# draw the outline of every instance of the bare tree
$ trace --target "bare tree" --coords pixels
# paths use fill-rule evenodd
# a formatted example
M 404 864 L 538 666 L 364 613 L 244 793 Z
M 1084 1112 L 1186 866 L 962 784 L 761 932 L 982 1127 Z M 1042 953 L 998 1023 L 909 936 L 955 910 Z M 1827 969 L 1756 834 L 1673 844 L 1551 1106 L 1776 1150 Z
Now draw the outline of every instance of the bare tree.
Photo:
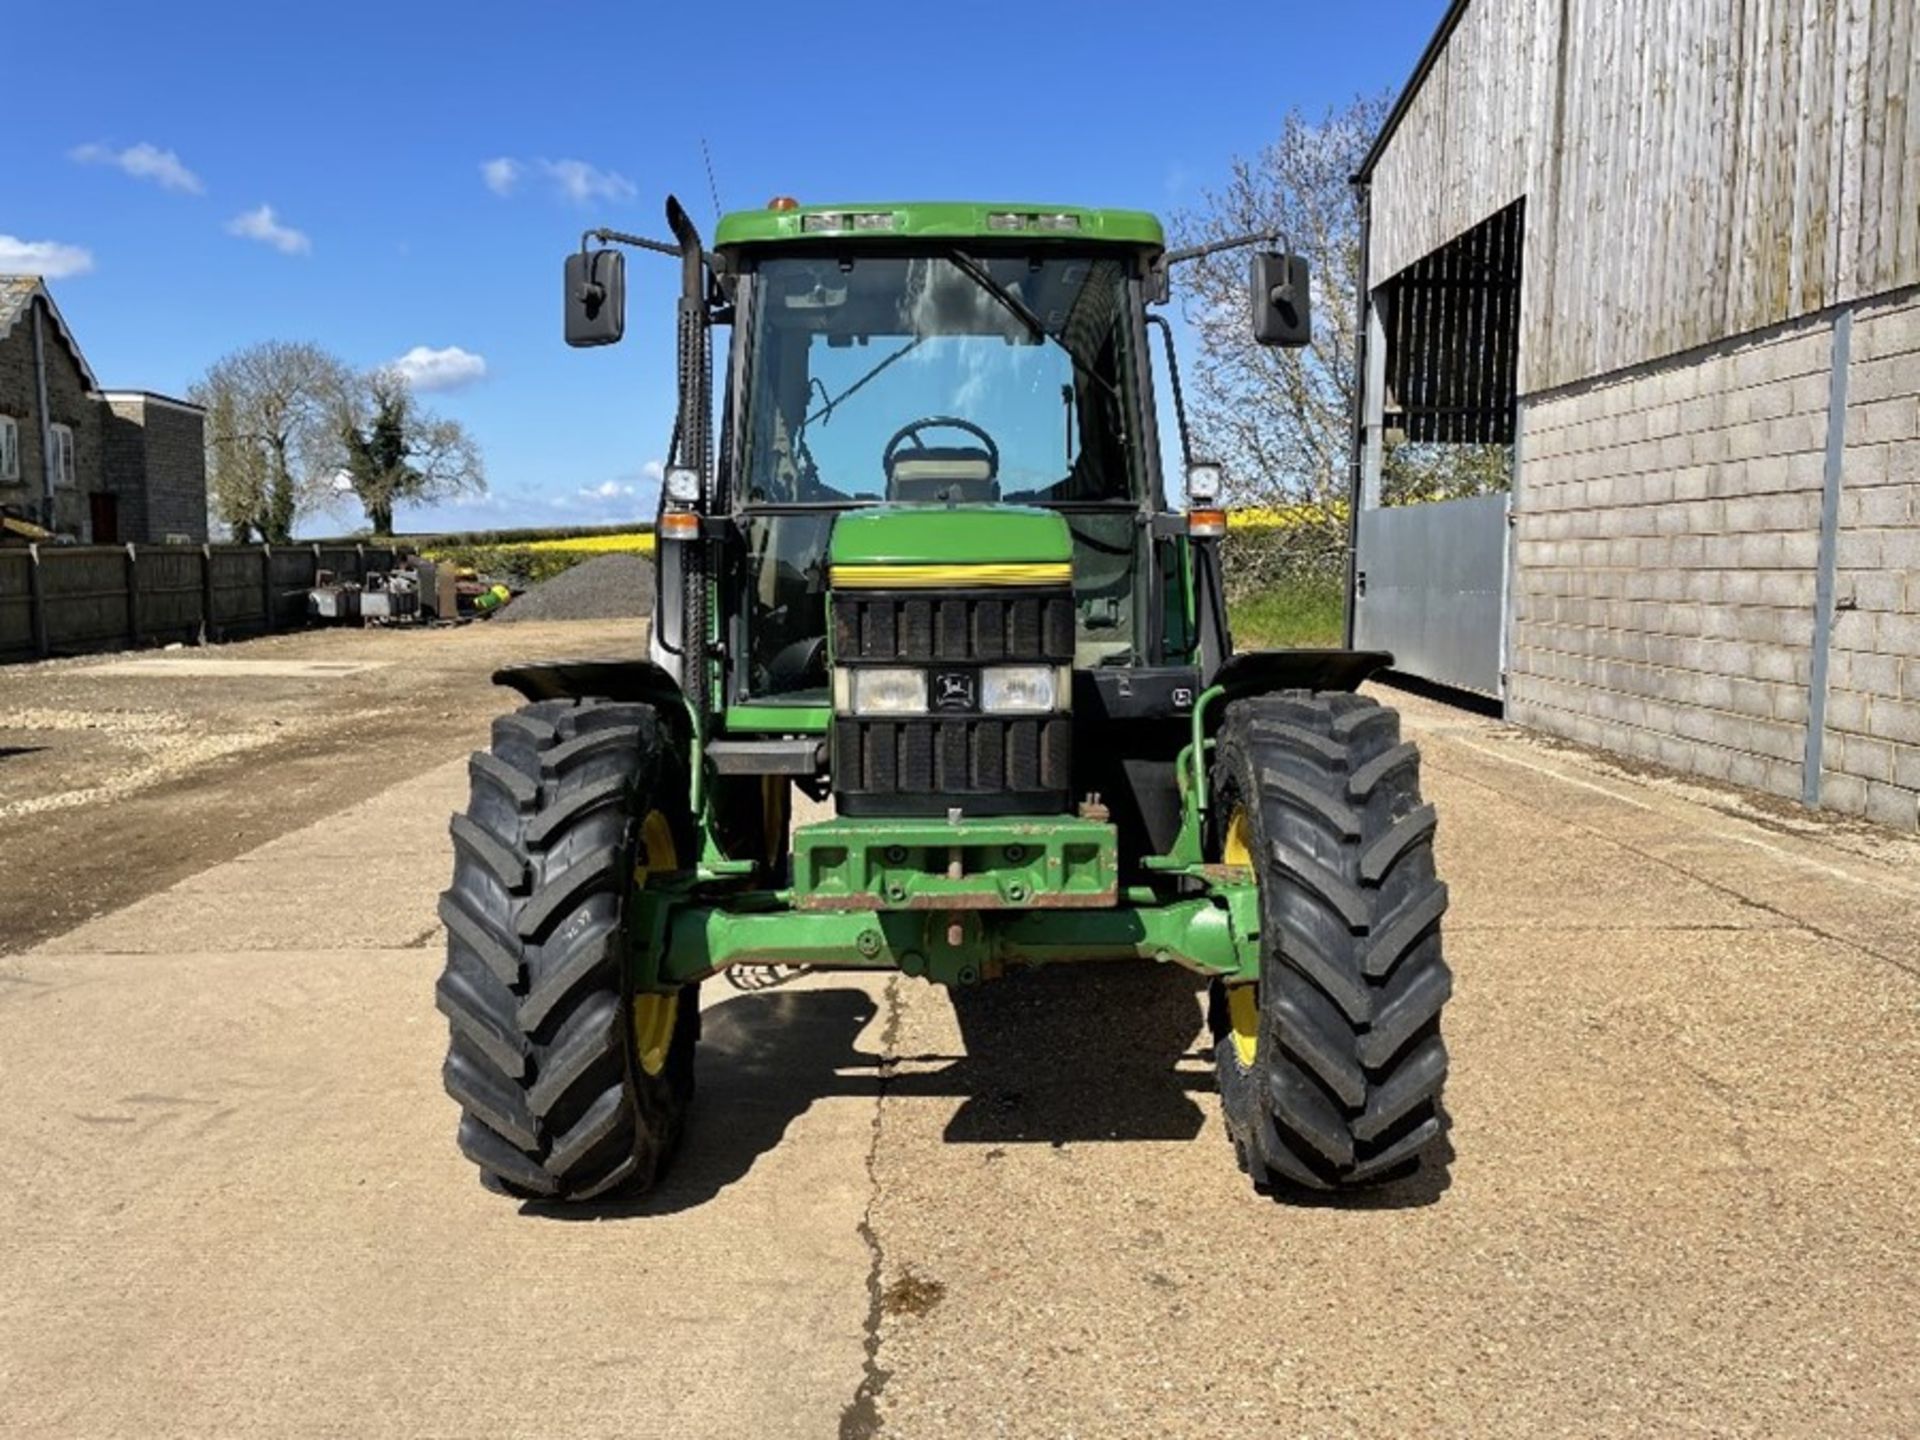
M 1247 321 L 1247 256 L 1231 252 L 1194 262 L 1175 276 L 1186 319 L 1198 335 L 1199 353 L 1190 390 L 1197 447 L 1226 465 L 1232 497 L 1245 504 L 1321 504 L 1345 498 L 1354 380 L 1356 296 L 1361 270 L 1359 214 L 1349 182 L 1388 113 L 1389 96 L 1362 97 L 1314 122 L 1296 108 L 1283 118 L 1279 139 L 1250 158 L 1234 158 L 1224 187 L 1204 193 L 1200 206 L 1174 216 L 1175 243 L 1188 246 L 1261 230 L 1280 235 L 1311 263 L 1314 344 L 1303 350 L 1268 349 L 1252 342 Z
M 459 422 L 436 415 L 419 404 L 403 374 L 386 367 L 361 376 L 346 394 L 339 420 L 347 481 L 360 501 L 376 536 L 392 535 L 395 504 L 402 501 L 422 503 L 486 489 L 482 463 L 477 446 Z
M 337 420 L 343 396 L 351 385 L 351 371 L 333 355 L 311 342 L 266 341 L 235 352 L 217 361 L 189 393 L 207 412 L 210 506 L 238 540 L 289 541 L 297 518 L 326 503 L 342 459 Z

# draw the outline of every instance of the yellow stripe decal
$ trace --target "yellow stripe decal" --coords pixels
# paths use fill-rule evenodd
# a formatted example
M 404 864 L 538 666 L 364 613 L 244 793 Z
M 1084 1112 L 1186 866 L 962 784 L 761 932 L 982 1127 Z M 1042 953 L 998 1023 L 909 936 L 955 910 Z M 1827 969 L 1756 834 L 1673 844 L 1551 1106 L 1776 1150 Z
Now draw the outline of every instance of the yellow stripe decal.
M 943 563 L 835 565 L 832 570 L 832 585 L 841 588 L 949 588 L 1060 585 L 1070 584 L 1072 575 L 1070 562 L 1050 563 Z

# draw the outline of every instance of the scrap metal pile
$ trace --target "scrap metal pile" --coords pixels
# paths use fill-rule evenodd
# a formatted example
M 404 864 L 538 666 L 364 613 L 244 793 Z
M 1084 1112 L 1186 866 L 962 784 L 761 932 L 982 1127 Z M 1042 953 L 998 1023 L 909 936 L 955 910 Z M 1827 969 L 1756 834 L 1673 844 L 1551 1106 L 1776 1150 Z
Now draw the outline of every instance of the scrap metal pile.
M 416 558 L 406 568 L 368 572 L 362 581 L 341 580 L 334 572 L 320 571 L 307 595 L 309 617 L 318 621 L 375 625 L 459 622 L 488 615 L 504 606 L 513 595 L 507 586 L 459 573 L 454 567 Z

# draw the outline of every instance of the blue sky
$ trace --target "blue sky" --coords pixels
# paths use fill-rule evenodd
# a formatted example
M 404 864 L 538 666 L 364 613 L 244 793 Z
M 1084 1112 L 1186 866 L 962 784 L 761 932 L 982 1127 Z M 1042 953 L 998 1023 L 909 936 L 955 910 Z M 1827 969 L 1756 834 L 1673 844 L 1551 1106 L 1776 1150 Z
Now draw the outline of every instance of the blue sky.
M 419 352 L 431 404 L 465 422 L 483 447 L 491 495 L 398 517 L 402 528 L 605 522 L 651 514 L 649 465 L 663 454 L 671 417 L 672 262 L 636 255 L 629 267 L 628 340 L 616 350 L 570 351 L 559 340 L 559 262 L 590 224 L 659 233 L 662 196 L 676 190 L 711 234 L 712 209 L 700 143 L 708 142 L 723 206 L 743 209 L 784 193 L 812 202 L 868 198 L 1007 198 L 1172 210 L 1195 202 L 1233 156 L 1259 148 L 1295 103 L 1312 112 L 1403 83 L 1444 8 L 1444 0 L 1380 0 L 1349 6 L 1187 4 L 1163 8 L 990 0 L 961 7 L 900 4 L 551 6 L 520 3 L 90 5 L 16 0 L 8 30 L 41 59 L 9 66 L 6 181 L 0 198 L 0 269 L 20 241 L 57 273 L 50 286 L 103 385 L 181 393 L 222 353 L 264 338 L 312 339 L 362 367 Z M 318 532 L 360 522 L 352 513 L 309 523 Z

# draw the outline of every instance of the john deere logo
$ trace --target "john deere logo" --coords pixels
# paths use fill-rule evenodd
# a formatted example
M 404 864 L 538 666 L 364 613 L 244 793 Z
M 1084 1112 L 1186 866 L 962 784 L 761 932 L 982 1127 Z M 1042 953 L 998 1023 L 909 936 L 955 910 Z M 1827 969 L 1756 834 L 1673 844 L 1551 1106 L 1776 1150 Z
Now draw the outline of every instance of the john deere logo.
M 977 707 L 977 679 L 972 671 L 947 671 L 934 673 L 933 701 L 935 709 L 945 711 L 974 711 Z

